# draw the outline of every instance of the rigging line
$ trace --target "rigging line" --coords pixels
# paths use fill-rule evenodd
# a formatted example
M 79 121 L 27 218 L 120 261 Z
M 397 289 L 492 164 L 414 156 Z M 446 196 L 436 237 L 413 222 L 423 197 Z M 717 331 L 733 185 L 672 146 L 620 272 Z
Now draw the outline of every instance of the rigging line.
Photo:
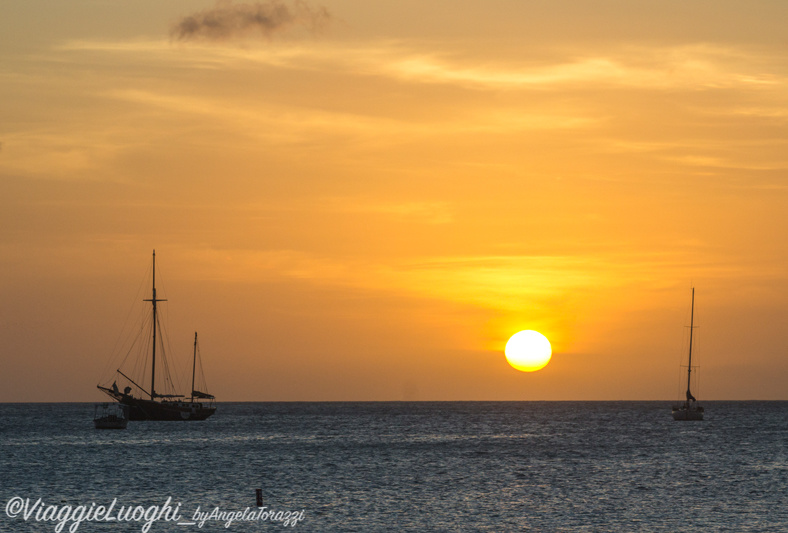
M 125 332 L 129 330 L 127 328 L 132 314 L 138 306 L 138 302 L 142 293 L 143 288 L 149 276 L 143 276 L 143 278 L 136 292 L 135 298 L 130 305 L 122 328 L 119 332 L 114 344 L 102 373 L 102 378 L 109 376 L 110 365 L 117 368 L 117 365 L 112 365 L 113 361 L 116 361 L 119 355 L 119 345 L 123 345 L 128 341 L 128 335 L 124 341 L 122 341 Z M 151 267 L 148 267 L 146 271 L 148 274 Z
M 677 376 L 676 385 L 676 397 L 679 401 L 682 396 L 682 384 L 683 364 L 683 360 L 687 352 L 686 352 L 689 341 L 688 336 L 688 331 L 686 326 L 682 326 L 682 334 L 680 347 L 676 352 L 678 355 Z M 684 324 L 689 316 L 685 316 Z
M 129 330 L 128 326 L 124 324 L 124 329 L 119 333 L 109 357 L 107 357 L 105 365 L 101 375 L 101 382 L 105 382 L 110 377 L 114 375 L 116 369 L 123 364 L 123 362 L 128 355 L 128 353 L 124 357 L 122 350 L 118 349 L 122 346 L 128 346 L 128 338 L 132 337 L 133 330 Z
M 678 370 L 676 383 L 677 383 L 675 396 L 677 400 L 681 400 L 682 389 L 681 391 L 682 383 L 682 377 L 683 372 L 682 371 L 683 367 L 679 364 Z
M 207 392 L 207 381 L 206 381 L 202 362 L 200 349 L 198 344 L 197 349 L 197 356 L 196 358 L 199 368 L 200 385 L 205 389 L 204 392 Z
M 209 388 L 208 390 L 207 380 L 204 369 L 201 357 L 201 353 L 200 355 L 199 353 L 200 359 L 199 358 L 200 365 L 201 383 L 205 390 L 205 392 L 208 392 Z
M 693 376 L 692 377 L 692 386 L 695 391 L 695 394 L 698 398 L 702 397 L 699 386 L 700 385 L 699 372 L 700 364 L 699 366 L 701 352 L 699 348 L 702 344 L 702 335 L 699 335 L 699 331 L 695 333 L 693 340 L 693 359 L 695 363 L 692 369 Z M 696 309 L 695 314 L 695 328 L 699 329 L 701 325 L 698 325 L 700 321 L 699 317 L 700 313 Z
M 177 394 L 177 392 L 180 388 L 180 378 L 182 369 L 178 365 L 178 358 L 176 357 L 173 359 L 168 357 L 165 362 L 167 368 L 167 372 L 166 376 L 172 389 L 170 392 Z M 166 308 L 164 315 L 164 321 L 160 327 L 163 333 L 162 339 L 166 338 L 167 346 L 167 350 L 169 354 L 176 354 L 172 347 L 170 335 L 164 333 L 168 333 L 165 329 L 165 324 L 169 324 L 169 312 Z M 163 340 L 162 342 L 162 349 L 164 350 Z
M 205 378 L 201 356 L 201 351 L 198 343 L 196 347 L 196 353 L 195 362 L 196 372 L 198 380 L 195 381 L 195 385 L 193 386 L 193 390 L 199 390 L 203 392 L 207 392 L 207 382 Z
M 133 339 L 129 345 L 129 349 L 121 362 L 121 367 L 128 358 L 131 352 L 135 347 L 140 340 L 144 335 L 147 324 L 147 321 L 143 319 L 143 320 L 139 322 L 139 326 Z M 132 338 L 131 331 L 128 337 Z
M 161 316 L 157 316 L 157 325 L 159 333 L 158 342 L 158 348 L 157 352 L 158 356 L 157 360 L 160 365 L 160 389 L 159 394 L 171 394 L 168 383 L 169 370 L 167 352 L 164 343 L 167 336 L 166 332 L 162 326 L 161 320 Z
M 162 382 L 164 388 L 164 392 L 170 394 L 177 394 L 177 381 L 173 381 L 172 374 L 172 370 L 170 366 L 170 359 L 166 353 L 174 354 L 168 332 L 164 324 L 169 324 L 169 311 L 166 305 L 163 308 L 158 310 L 157 323 L 160 333 L 161 331 L 159 346 L 161 350 L 161 357 L 162 367 L 164 371 L 164 378 Z M 158 285 L 164 287 L 168 286 L 163 275 L 161 266 L 157 264 Z M 161 288 L 159 291 L 162 299 L 167 299 L 167 295 L 165 289 Z
M 164 394 L 174 394 L 178 392 L 174 390 L 171 374 L 170 363 L 167 353 L 172 351 L 169 335 L 162 322 L 161 317 L 158 317 L 158 326 L 161 333 L 160 338 L 161 359 L 164 377 L 162 381 L 163 385 Z M 165 338 L 166 340 L 166 347 L 165 344 Z
M 172 370 L 169 375 L 169 377 L 175 393 L 181 388 L 180 381 L 183 374 L 183 370 L 182 365 L 180 366 L 178 365 L 179 359 L 175 358 L 170 361 L 168 359 L 168 365 L 172 363 Z M 171 346 L 171 342 L 170 337 L 167 338 L 168 348 L 171 353 L 175 353 Z
M 691 329 L 690 325 L 692 321 L 693 312 L 693 306 L 685 307 L 685 314 L 682 323 L 682 332 L 681 343 L 676 352 L 678 356 L 677 374 L 678 378 L 676 381 L 676 397 L 679 401 L 684 397 L 685 393 L 683 384 L 685 380 L 683 379 L 686 372 L 684 369 L 688 366 L 683 364 L 684 357 L 688 357 L 688 349 L 692 340 Z
M 169 394 L 177 394 L 179 389 L 179 383 L 177 371 L 177 367 L 171 357 L 168 357 L 167 353 L 171 354 L 175 353 L 172 348 L 171 341 L 166 329 L 162 322 L 159 322 L 159 327 L 162 333 L 161 338 L 162 359 L 164 370 L 164 381 L 165 391 Z M 173 379 L 173 370 L 176 370 L 175 379 Z M 166 338 L 166 348 L 165 350 L 164 341 Z
M 127 336 L 123 344 L 127 346 L 128 348 L 124 356 L 121 352 L 116 353 L 114 357 L 109 358 L 108 365 L 102 377 L 102 382 L 107 382 L 110 378 L 114 379 L 117 369 L 124 367 L 131 354 L 135 349 L 140 339 L 143 335 L 145 326 L 145 322 L 140 322 L 139 327 L 134 335 L 134 330 L 131 330 Z M 112 365 L 111 374 L 109 365 Z M 133 339 L 130 341 L 127 339 Z
M 136 329 L 125 326 L 121 336 L 123 339 L 119 345 L 129 347 L 126 353 L 121 360 L 122 353 L 116 349 L 108 363 L 112 365 L 112 374 L 109 373 L 109 367 L 105 373 L 105 379 L 115 375 L 115 370 L 124 366 L 131 352 L 142 337 L 146 324 L 145 314 L 145 309 L 137 304 L 139 318 L 137 322 L 138 326 Z
M 128 358 L 131 354 L 131 353 L 137 346 L 137 341 L 139 340 L 139 336 L 130 347 L 126 355 L 117 367 L 116 370 L 124 367 Z
M 200 353 L 199 344 L 195 338 L 195 342 L 193 358 L 193 374 L 192 385 L 191 387 L 192 391 L 196 390 L 200 390 L 198 386 L 202 386 L 200 379 L 201 372 L 197 369 L 200 368 L 199 362 L 200 360 Z
M 149 340 L 152 336 L 152 322 L 146 320 L 144 327 L 145 331 L 143 336 L 145 340 L 140 346 L 138 352 L 139 356 L 135 360 L 135 364 L 133 368 L 133 377 L 139 381 L 143 381 L 146 376 L 146 371 L 148 366 L 148 362 L 151 355 Z M 152 310 L 150 310 L 148 317 L 152 314 Z
M 165 393 L 170 394 L 178 393 L 173 388 L 170 364 L 170 357 L 167 355 L 172 353 L 170 338 L 168 333 L 160 321 L 159 324 L 160 331 L 162 332 L 161 338 L 162 364 L 164 372 L 164 377 L 163 384 Z M 166 348 L 165 345 L 165 339 L 166 341 Z

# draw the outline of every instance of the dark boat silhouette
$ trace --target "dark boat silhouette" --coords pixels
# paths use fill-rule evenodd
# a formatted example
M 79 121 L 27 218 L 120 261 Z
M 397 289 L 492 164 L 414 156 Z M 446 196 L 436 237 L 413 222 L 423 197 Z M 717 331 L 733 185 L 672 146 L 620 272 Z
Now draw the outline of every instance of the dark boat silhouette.
M 94 425 L 96 429 L 126 429 L 128 421 L 128 407 L 119 403 L 104 403 L 95 405 L 94 420 Z
M 694 295 L 695 291 L 693 287 L 692 292 L 691 318 L 688 366 L 686 400 L 682 403 L 673 406 L 672 413 L 674 420 L 681 421 L 702 421 L 704 416 L 704 408 L 698 404 L 696 399 L 692 394 L 690 389 L 692 366 L 692 344 L 694 324 Z
M 117 384 L 117 378 L 110 387 L 97 385 L 97 388 L 128 409 L 128 419 L 133 421 L 148 420 L 166 421 L 175 420 L 205 420 L 216 412 L 213 395 L 195 389 L 195 377 L 198 361 L 197 333 L 195 333 L 191 392 L 188 401 L 184 395 L 156 393 L 157 344 L 161 343 L 161 339 L 157 339 L 157 331 L 159 327 L 157 304 L 166 300 L 157 298 L 155 278 L 155 249 L 153 255 L 152 298 L 144 300 L 152 305 L 150 386 L 149 392 L 119 369 L 116 372 L 133 386 L 125 386 L 121 392 Z M 164 358 L 164 351 L 160 349 L 165 375 L 165 382 L 172 383 L 168 370 L 169 366 Z

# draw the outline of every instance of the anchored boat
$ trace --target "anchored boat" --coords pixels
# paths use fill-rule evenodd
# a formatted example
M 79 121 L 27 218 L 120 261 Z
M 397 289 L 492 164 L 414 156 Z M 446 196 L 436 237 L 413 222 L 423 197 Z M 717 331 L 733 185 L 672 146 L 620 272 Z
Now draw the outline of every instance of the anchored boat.
M 673 419 L 680 421 L 702 421 L 704 416 L 704 408 L 698 404 L 696 399 L 692 394 L 690 389 L 692 368 L 692 351 L 694 323 L 694 287 L 692 293 L 690 335 L 687 380 L 686 401 L 673 406 L 672 413 Z
M 162 394 L 156 392 L 156 377 L 157 351 L 162 364 L 165 385 L 173 389 L 173 383 L 169 373 L 169 367 L 165 355 L 162 335 L 158 335 L 160 328 L 157 303 L 167 301 L 157 298 L 155 276 L 156 270 L 154 249 L 153 254 L 152 287 L 152 298 L 143 300 L 152 304 L 151 325 L 151 338 L 144 343 L 150 350 L 150 388 L 147 390 L 122 371 L 117 369 L 118 378 L 109 386 L 97 385 L 97 388 L 128 409 L 128 419 L 135 421 L 142 420 L 205 420 L 216 412 L 213 395 L 195 389 L 195 377 L 198 364 L 202 370 L 197 341 L 197 336 L 195 332 L 191 393 L 187 401 L 186 396 L 173 393 Z M 129 383 L 121 391 L 117 383 L 118 379 Z M 146 349 L 143 359 L 148 360 Z
M 125 405 L 118 403 L 104 403 L 95 405 L 94 418 L 94 425 L 96 429 L 126 429 L 128 421 L 128 410 Z

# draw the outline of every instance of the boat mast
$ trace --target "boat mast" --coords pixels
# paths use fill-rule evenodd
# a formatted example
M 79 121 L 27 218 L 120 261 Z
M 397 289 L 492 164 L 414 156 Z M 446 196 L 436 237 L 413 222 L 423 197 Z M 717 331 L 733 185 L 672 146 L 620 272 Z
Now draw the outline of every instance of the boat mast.
M 195 332 L 194 346 L 193 365 L 192 385 L 191 392 L 191 402 L 193 402 L 194 398 L 195 374 L 196 366 L 197 344 L 197 332 Z
M 694 319 L 694 286 L 692 289 L 691 322 L 690 331 L 689 358 L 688 363 L 688 373 L 687 396 L 687 401 L 689 404 L 690 398 L 693 398 L 690 391 L 691 371 L 692 367 L 691 363 L 692 343 L 693 339 Z
M 157 324 L 157 302 L 166 301 L 165 299 L 156 299 L 155 269 L 155 249 L 153 250 L 152 269 L 152 298 L 144 300 L 152 303 L 153 318 L 152 343 L 152 363 L 150 397 L 152 401 L 156 396 L 155 389 L 155 376 Z

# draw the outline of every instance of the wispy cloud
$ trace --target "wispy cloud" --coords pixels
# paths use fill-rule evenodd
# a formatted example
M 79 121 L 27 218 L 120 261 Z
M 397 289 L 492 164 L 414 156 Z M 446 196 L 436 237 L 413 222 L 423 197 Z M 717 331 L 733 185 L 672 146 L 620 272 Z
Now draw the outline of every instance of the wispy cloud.
M 703 89 L 724 88 L 777 89 L 788 84 L 788 77 L 783 58 L 759 55 L 755 52 L 707 45 L 668 47 L 624 47 L 613 52 L 604 50 L 579 51 L 548 62 L 486 61 L 441 53 L 439 42 L 430 50 L 396 41 L 377 41 L 358 44 L 327 42 L 318 47 L 292 43 L 270 47 L 217 47 L 210 41 L 225 40 L 248 32 L 266 35 L 263 30 L 253 25 L 245 29 L 244 23 L 207 22 L 212 18 L 205 15 L 203 22 L 180 22 L 173 34 L 178 40 L 207 41 L 190 43 L 189 50 L 180 49 L 165 41 L 129 42 L 97 42 L 73 41 L 60 46 L 61 50 L 146 54 L 164 61 L 191 62 L 198 66 L 247 66 L 253 63 L 300 70 L 342 72 L 353 75 L 378 76 L 416 84 L 441 84 L 504 90 L 600 86 L 653 89 Z M 296 9 L 290 10 L 293 19 L 281 28 L 299 24 L 318 28 L 330 16 L 317 9 L 302 7 L 306 15 L 299 15 Z M 241 5 L 231 4 L 229 19 Z M 236 11 L 245 13 L 251 7 L 243 3 L 244 8 Z
M 397 138 L 430 138 L 478 133 L 503 132 L 518 132 L 532 130 L 589 128 L 596 124 L 593 119 L 581 116 L 574 116 L 565 111 L 557 111 L 552 115 L 546 112 L 535 114 L 518 111 L 478 114 L 470 113 L 450 120 L 440 119 L 425 119 L 417 121 L 392 117 L 368 115 L 349 112 L 327 111 L 280 105 L 268 105 L 257 102 L 248 102 L 241 99 L 231 102 L 225 100 L 135 89 L 120 89 L 103 93 L 105 97 L 197 117 L 207 117 L 235 125 L 236 132 L 244 132 L 252 137 L 284 142 L 298 142 L 315 134 L 328 135 L 350 135 L 365 139 L 365 143 L 369 144 L 384 133 Z M 407 208 L 411 213 L 432 211 L 435 206 L 411 205 Z M 379 206 L 378 212 L 387 209 L 392 213 L 392 206 Z M 444 213 L 436 216 L 438 220 L 446 217 Z M 403 205 L 395 208 L 402 214 Z
M 191 40 L 222 41 L 253 36 L 269 38 L 278 33 L 298 26 L 314 34 L 324 28 L 331 18 L 329 11 L 323 6 L 314 7 L 301 0 L 287 3 L 277 0 L 270 0 L 266 2 L 244 3 L 234 3 L 230 0 L 217 2 L 215 7 L 182 18 L 172 26 L 170 34 L 173 38 L 183 41 Z
M 579 84 L 616 85 L 626 87 L 661 88 L 691 87 L 704 88 L 742 86 L 772 86 L 785 83 L 785 76 L 776 76 L 773 71 L 759 72 L 749 65 L 746 55 L 738 51 L 707 46 L 686 46 L 669 48 L 632 48 L 609 54 L 603 52 L 582 54 L 567 60 L 539 65 L 498 64 L 494 63 L 483 64 L 452 61 L 435 54 L 408 53 L 380 63 L 380 68 L 393 76 L 413 81 L 469 85 L 504 88 L 532 88 Z

